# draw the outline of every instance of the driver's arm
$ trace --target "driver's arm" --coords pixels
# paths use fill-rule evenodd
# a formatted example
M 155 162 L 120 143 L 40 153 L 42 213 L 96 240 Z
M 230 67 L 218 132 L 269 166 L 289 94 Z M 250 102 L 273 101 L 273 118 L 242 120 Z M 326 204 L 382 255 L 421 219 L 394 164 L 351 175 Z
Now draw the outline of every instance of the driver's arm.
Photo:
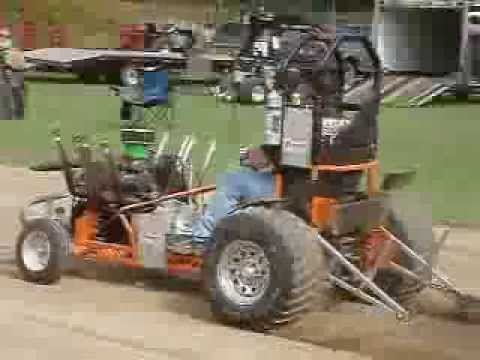
M 251 167 L 256 170 L 263 170 L 269 168 L 273 170 L 277 169 L 279 166 L 279 158 L 280 152 L 279 148 L 265 145 L 262 145 L 258 147 L 245 149 L 241 157 L 241 161 L 242 165 Z

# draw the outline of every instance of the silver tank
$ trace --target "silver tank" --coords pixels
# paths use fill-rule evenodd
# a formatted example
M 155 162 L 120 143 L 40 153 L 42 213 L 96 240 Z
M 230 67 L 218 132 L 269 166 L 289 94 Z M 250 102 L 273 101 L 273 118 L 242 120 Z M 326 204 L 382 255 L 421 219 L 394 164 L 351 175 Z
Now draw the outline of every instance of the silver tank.
M 470 37 L 469 35 L 470 62 L 472 78 L 475 80 L 480 81 L 480 13 L 479 16 L 479 24 L 471 24 L 469 28 L 470 32 L 469 31 Z

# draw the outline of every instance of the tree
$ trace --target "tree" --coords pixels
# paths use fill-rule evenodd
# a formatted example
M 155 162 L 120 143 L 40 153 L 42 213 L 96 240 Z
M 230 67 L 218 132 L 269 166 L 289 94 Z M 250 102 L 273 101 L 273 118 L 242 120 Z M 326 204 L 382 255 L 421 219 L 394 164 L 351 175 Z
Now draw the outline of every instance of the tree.
M 0 11 L 1 11 L 6 13 L 1 15 L 5 15 L 6 21 L 10 23 L 14 23 L 20 19 L 22 11 L 22 2 L 19 0 L 3 0 L 4 2 L 5 3 L 0 6 Z
M 229 20 L 238 20 L 240 16 L 240 4 L 241 0 L 216 0 L 216 19 L 217 23 L 223 23 Z

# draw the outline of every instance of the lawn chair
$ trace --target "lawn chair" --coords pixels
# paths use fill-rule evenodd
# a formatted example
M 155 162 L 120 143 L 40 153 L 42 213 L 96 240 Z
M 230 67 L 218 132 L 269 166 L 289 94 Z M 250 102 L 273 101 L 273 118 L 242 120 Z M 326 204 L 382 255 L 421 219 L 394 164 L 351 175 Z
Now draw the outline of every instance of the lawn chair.
M 170 94 L 170 87 L 168 70 L 157 67 L 147 67 L 138 70 L 139 77 L 137 85 L 131 86 L 127 86 L 116 89 L 123 102 L 121 115 L 122 123 L 120 131 L 121 135 L 121 140 L 125 147 L 127 154 L 131 157 L 137 159 L 144 159 L 149 156 L 150 151 L 155 143 L 155 130 L 160 122 L 168 122 L 174 120 L 174 108 L 172 98 Z

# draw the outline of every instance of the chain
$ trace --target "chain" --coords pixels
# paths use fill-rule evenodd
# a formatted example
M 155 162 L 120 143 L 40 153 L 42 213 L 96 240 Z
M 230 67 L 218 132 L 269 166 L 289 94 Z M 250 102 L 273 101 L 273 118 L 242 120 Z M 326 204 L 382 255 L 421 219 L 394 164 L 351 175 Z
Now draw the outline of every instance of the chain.
M 430 288 L 441 291 L 448 294 L 453 294 L 458 296 L 461 295 L 459 292 L 452 288 L 445 285 L 446 284 L 437 283 L 432 281 L 430 284 Z
M 438 290 L 446 294 L 455 296 L 458 311 L 457 316 L 462 319 L 467 321 L 471 320 L 473 315 L 474 322 L 477 323 L 480 315 L 480 298 L 476 296 L 462 293 L 444 284 L 440 284 L 432 282 L 431 288 Z
M 432 282 L 431 287 L 433 289 L 435 289 L 441 291 L 446 294 L 451 294 L 456 296 L 459 300 L 462 303 L 474 301 L 476 302 L 480 302 L 480 298 L 477 297 L 472 295 L 462 293 L 443 284 L 437 284 Z

